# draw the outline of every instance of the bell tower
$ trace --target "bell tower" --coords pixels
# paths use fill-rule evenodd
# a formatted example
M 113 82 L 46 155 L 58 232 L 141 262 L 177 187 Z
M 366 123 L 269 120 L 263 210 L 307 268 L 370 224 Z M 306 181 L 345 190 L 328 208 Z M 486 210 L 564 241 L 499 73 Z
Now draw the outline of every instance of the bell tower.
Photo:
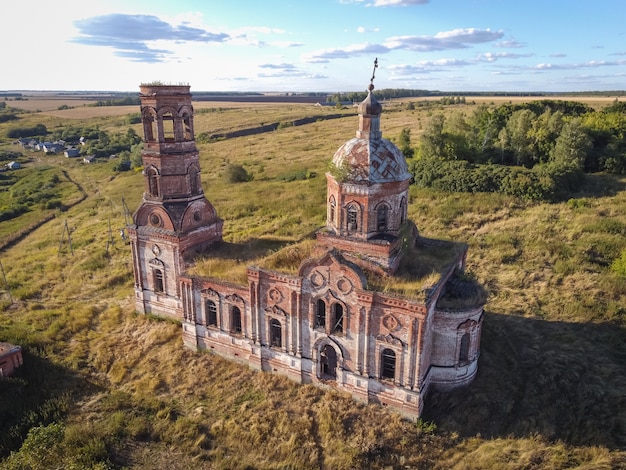
M 140 85 L 141 112 L 144 135 L 144 147 L 142 154 L 144 180 L 145 184 L 143 198 L 140 206 L 134 215 L 134 223 L 129 229 L 132 250 L 135 281 L 136 307 L 140 312 L 182 319 L 182 309 L 177 278 L 185 269 L 187 261 L 213 243 L 221 241 L 223 221 L 217 217 L 216 211 L 204 194 L 201 183 L 198 151 L 195 144 L 191 93 L 188 85 L 148 85 Z

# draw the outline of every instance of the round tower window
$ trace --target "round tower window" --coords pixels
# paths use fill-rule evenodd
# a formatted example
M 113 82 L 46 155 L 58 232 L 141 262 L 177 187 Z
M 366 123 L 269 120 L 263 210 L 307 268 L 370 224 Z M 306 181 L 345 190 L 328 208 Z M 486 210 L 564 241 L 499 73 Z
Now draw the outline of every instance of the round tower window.
M 154 213 L 150 215 L 150 224 L 156 227 L 161 226 L 161 219 L 159 215 L 155 213 Z

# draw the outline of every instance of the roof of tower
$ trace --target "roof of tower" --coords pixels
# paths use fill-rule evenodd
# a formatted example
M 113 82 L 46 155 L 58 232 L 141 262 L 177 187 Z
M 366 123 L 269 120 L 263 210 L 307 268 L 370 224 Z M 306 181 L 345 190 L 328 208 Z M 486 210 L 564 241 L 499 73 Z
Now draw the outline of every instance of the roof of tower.
M 336 152 L 331 163 L 343 173 L 342 182 L 364 182 L 377 183 L 398 182 L 407 180 L 411 178 L 405 159 L 400 150 L 392 143 L 385 139 L 370 140 L 356 137 L 343 144 Z
M 405 159 L 401 151 L 391 142 L 382 138 L 379 128 L 379 123 L 382 106 L 375 98 L 372 92 L 375 87 L 371 83 L 368 88 L 368 95 L 358 108 L 359 116 L 359 129 L 356 137 L 343 144 L 335 153 L 332 162 L 341 173 L 343 182 L 360 182 L 380 183 L 404 181 L 411 178 Z
M 358 111 L 360 115 L 371 116 L 379 116 L 382 112 L 382 105 L 377 101 L 372 92 L 374 88 L 374 84 L 370 84 L 368 88 L 368 93 L 366 98 L 360 103 L 358 107 Z

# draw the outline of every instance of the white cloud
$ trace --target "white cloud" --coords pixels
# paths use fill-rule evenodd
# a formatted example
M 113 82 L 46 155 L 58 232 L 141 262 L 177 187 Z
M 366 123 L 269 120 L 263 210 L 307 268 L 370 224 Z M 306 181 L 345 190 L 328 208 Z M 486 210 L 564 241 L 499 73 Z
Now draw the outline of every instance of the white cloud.
M 471 45 L 491 42 L 501 38 L 505 34 L 501 31 L 492 31 L 488 29 L 465 28 L 448 31 L 440 32 L 432 36 L 399 36 L 391 37 L 386 40 L 385 45 L 390 49 L 404 49 L 416 51 L 425 52 L 467 48 Z
M 486 53 L 480 54 L 476 57 L 478 61 L 489 62 L 494 62 L 500 59 L 515 59 L 531 57 L 535 54 L 530 53 L 524 54 L 519 54 L 507 52 L 493 53 L 490 52 Z
M 185 24 L 173 25 L 153 15 L 135 15 L 115 13 L 86 18 L 74 21 L 74 25 L 78 30 L 78 35 L 71 39 L 72 42 L 83 45 L 114 48 L 116 57 L 122 57 L 134 62 L 145 62 L 149 63 L 164 62 L 173 56 L 173 51 L 169 49 L 157 49 L 151 46 L 156 41 L 189 42 L 198 42 L 205 43 L 225 41 L 229 39 L 229 35 L 225 33 L 214 33 L 206 29 Z
M 389 49 L 383 45 L 366 43 L 348 46 L 342 49 L 327 49 L 304 55 L 303 60 L 309 63 L 324 63 L 334 59 L 345 59 L 363 55 L 374 55 L 383 54 L 389 52 Z
M 378 28 L 371 28 L 369 29 L 362 26 L 360 26 L 357 28 L 357 32 L 359 33 L 378 32 L 381 30 Z

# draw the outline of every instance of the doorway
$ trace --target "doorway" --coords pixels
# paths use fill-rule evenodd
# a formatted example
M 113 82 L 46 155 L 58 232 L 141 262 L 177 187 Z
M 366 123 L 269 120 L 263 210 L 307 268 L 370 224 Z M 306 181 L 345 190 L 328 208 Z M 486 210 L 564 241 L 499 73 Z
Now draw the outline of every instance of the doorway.
M 327 345 L 322 348 L 320 355 L 320 378 L 328 380 L 336 380 L 337 355 L 335 349 L 331 345 Z

